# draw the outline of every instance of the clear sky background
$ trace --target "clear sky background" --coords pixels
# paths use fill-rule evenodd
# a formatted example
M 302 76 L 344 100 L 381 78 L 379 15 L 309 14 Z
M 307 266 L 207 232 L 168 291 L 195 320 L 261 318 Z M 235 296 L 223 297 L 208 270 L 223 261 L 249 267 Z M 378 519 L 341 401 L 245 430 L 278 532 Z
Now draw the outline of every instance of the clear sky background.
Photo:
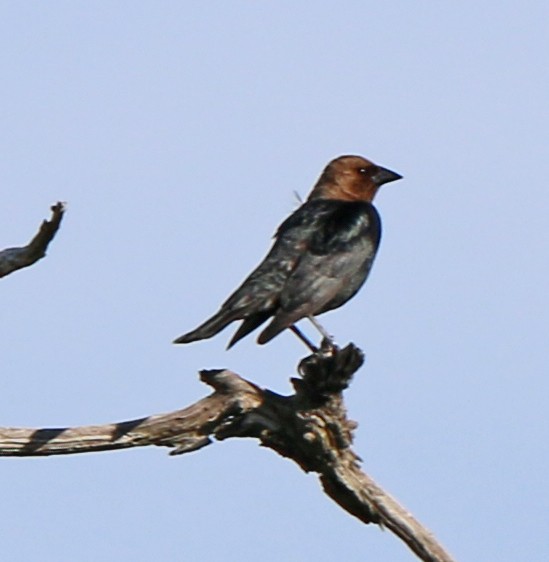
M 54 427 L 118 421 L 181 408 L 208 393 L 195 374 L 201 368 L 228 367 L 277 392 L 288 393 L 296 364 L 308 351 L 288 332 L 262 348 L 250 337 L 226 353 L 230 331 L 189 346 L 172 346 L 170 341 L 208 317 L 266 253 L 276 226 L 296 207 L 295 190 L 304 198 L 328 159 L 357 152 L 404 175 L 405 180 L 383 187 L 376 201 L 385 226 L 382 245 L 369 282 L 354 300 L 321 320 L 342 345 L 353 340 L 368 356 L 346 396 L 351 418 L 359 422 L 355 444 L 366 471 L 427 525 L 459 561 L 544 561 L 549 559 L 548 332 L 549 279 L 548 4 L 544 1 L 399 2 L 0 2 L 0 248 L 27 243 L 54 201 L 68 201 L 67 217 L 45 260 L 2 280 L 0 426 Z M 322 495 L 316 478 L 250 440 L 230 440 L 183 457 L 169 458 L 167 448 L 38 459 L 1 459 L 0 556 L 4 562 L 134 561 L 165 560 L 409 561 L 415 558 L 392 534 L 360 523 Z

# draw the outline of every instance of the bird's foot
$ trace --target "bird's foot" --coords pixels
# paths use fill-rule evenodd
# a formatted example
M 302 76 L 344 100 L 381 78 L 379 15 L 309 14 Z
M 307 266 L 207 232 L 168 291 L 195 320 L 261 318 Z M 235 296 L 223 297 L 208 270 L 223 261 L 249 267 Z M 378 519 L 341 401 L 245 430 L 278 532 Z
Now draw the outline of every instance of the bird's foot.
M 339 348 L 332 337 L 323 337 L 320 348 L 318 351 L 324 354 L 334 354 L 338 352 Z

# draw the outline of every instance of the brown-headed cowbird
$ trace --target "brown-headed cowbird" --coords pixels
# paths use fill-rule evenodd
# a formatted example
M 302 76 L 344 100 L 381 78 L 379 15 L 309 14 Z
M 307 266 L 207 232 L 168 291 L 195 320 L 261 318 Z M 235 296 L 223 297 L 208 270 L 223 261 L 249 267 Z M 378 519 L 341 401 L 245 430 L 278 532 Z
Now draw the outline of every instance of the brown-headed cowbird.
M 261 344 L 268 342 L 286 328 L 294 328 L 294 324 L 305 317 L 310 318 L 341 306 L 356 294 L 367 278 L 380 242 L 381 226 L 379 214 L 371 203 L 380 185 L 402 178 L 399 174 L 379 166 L 360 156 L 341 156 L 331 161 L 325 168 L 306 201 L 281 224 L 275 235 L 275 242 L 264 260 L 226 301 L 215 315 L 194 330 L 176 339 L 173 343 L 186 343 L 212 337 L 235 320 L 243 321 L 231 340 L 228 348 L 272 317 L 270 323 L 260 334 L 257 341 Z

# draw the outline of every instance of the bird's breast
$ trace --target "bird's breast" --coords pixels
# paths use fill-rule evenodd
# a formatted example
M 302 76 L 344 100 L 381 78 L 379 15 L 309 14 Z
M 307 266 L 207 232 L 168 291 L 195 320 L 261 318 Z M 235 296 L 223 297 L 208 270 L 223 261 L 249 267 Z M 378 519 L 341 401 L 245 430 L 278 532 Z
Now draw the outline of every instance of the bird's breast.
M 319 254 L 329 254 L 334 252 L 349 251 L 354 247 L 358 250 L 369 246 L 377 248 L 381 235 L 381 224 L 379 216 L 373 205 L 363 202 L 339 202 L 333 207 L 333 212 L 328 215 L 311 238 L 311 252 Z

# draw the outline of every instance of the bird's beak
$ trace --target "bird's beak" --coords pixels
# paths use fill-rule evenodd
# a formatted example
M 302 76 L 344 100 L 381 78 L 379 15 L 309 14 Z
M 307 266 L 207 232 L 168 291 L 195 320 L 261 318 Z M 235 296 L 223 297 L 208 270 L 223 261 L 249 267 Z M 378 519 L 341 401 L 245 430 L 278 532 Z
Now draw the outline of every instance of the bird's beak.
M 388 169 L 384 168 L 380 166 L 377 166 L 377 170 L 372 177 L 373 181 L 379 186 L 383 185 L 383 184 L 402 179 L 401 175 Z

